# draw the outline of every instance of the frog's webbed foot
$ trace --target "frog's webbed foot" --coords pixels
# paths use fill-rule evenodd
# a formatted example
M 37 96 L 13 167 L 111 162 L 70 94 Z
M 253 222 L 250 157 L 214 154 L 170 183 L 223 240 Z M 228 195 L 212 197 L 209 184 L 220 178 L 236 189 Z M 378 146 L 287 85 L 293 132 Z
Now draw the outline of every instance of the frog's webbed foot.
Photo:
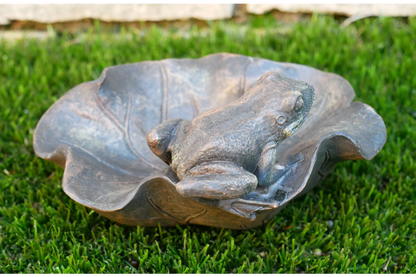
M 255 199 L 258 201 L 268 201 L 271 199 L 277 200 L 279 203 L 287 196 L 287 192 L 282 186 L 282 182 L 289 176 L 295 174 L 300 162 L 305 158 L 299 153 L 297 155 L 291 156 L 285 161 L 281 165 L 275 164 L 271 170 L 271 176 L 270 180 L 273 181 L 266 186 L 260 187 L 254 191 L 250 193 L 243 198 L 248 199 Z
M 240 199 L 220 200 L 217 206 L 223 210 L 241 217 L 247 218 L 252 221 L 256 219 L 256 212 L 258 211 L 274 209 L 278 207 L 279 205 L 277 201 L 266 202 L 249 200 L 238 198 Z
M 176 188 L 181 195 L 191 198 L 201 198 L 215 200 L 233 199 L 241 197 L 253 191 L 257 186 L 257 177 L 253 174 L 243 169 L 242 167 L 230 162 L 207 162 L 197 166 L 186 172 L 186 178 L 177 183 Z
M 169 119 L 147 133 L 147 142 L 152 152 L 162 160 L 169 165 L 172 162 L 171 157 L 171 153 L 167 150 L 174 136 L 174 132 L 178 125 L 185 120 L 181 119 L 175 118 L 173 119 Z
M 187 197 L 194 198 L 200 198 L 202 202 L 209 201 L 210 203 L 223 210 L 241 217 L 247 218 L 251 220 L 255 220 L 257 211 L 264 210 L 274 209 L 278 207 L 278 201 L 261 201 L 249 200 L 240 198 L 255 190 L 257 186 L 257 177 L 253 174 L 245 170 L 241 167 L 231 162 L 207 162 L 193 168 L 186 173 L 187 177 L 176 184 L 176 188 L 179 193 Z M 219 200 L 213 202 L 210 200 Z

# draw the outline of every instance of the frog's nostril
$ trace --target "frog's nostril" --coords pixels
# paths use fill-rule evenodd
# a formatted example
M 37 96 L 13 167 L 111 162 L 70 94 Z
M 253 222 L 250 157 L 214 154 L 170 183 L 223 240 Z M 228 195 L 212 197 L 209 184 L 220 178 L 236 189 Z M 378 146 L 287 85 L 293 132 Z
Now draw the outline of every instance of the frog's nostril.
M 302 94 L 304 99 L 305 109 L 308 110 L 309 110 L 314 101 L 315 97 L 315 92 L 314 88 L 310 85 L 306 85 L 308 86 L 302 91 Z

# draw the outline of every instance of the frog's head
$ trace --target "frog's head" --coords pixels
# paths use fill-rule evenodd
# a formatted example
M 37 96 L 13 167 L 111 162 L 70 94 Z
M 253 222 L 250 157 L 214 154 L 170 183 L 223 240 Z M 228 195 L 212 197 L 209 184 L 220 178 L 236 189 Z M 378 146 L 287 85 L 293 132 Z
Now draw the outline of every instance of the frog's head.
M 305 82 L 285 77 L 275 72 L 268 72 L 261 76 L 257 82 L 247 94 L 247 99 L 255 100 L 254 103 L 258 103 L 256 109 L 261 111 L 261 115 L 276 124 L 279 130 L 279 136 L 282 139 L 292 135 L 303 123 L 308 115 L 314 100 L 315 93 L 313 87 Z

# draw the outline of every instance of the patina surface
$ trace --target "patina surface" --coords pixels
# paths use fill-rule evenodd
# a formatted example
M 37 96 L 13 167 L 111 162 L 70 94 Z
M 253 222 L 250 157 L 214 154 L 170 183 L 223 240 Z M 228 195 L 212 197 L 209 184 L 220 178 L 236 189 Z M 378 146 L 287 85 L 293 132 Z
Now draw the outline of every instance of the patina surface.
M 176 184 L 176 191 L 185 197 L 218 200 L 241 198 L 240 202 L 249 205 L 258 203 L 247 200 L 247 195 L 258 187 L 262 187 L 266 190 L 272 190 L 273 186 L 286 169 L 278 163 L 277 148 L 282 141 L 293 134 L 304 122 L 311 108 L 314 98 L 314 89 L 304 82 L 288 78 L 275 72 L 269 72 L 262 75 L 253 87 L 236 100 L 226 105 L 206 111 L 192 120 L 176 119 L 167 120 L 147 134 L 147 140 L 152 152 L 169 165 L 181 181 Z M 235 207 L 231 207 L 225 211 L 249 218 L 253 217 L 255 213 L 248 213 Z M 270 199 L 269 205 L 278 205 L 276 200 Z
M 353 101 L 355 94 L 349 83 L 340 76 L 304 66 L 224 53 L 212 55 L 199 59 L 172 59 L 136 63 L 106 68 L 98 80 L 81 84 L 64 95 L 47 111 L 38 124 L 34 136 L 34 147 L 37 155 L 60 165 L 65 169 L 62 186 L 65 192 L 76 201 L 119 223 L 132 225 L 155 226 L 159 223 L 163 226 L 189 223 L 239 229 L 256 227 L 270 220 L 293 198 L 306 192 L 321 181 L 338 162 L 357 159 L 372 159 L 382 148 L 386 139 L 386 130 L 382 118 L 368 105 Z

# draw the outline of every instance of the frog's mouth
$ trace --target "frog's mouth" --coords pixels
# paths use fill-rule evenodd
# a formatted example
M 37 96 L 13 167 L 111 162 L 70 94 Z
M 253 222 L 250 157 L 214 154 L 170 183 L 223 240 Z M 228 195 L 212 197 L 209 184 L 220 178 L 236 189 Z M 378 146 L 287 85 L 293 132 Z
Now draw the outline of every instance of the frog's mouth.
M 292 135 L 301 127 L 306 118 L 307 117 L 303 117 L 303 118 L 293 122 L 286 127 L 285 130 L 287 137 L 288 137 Z

